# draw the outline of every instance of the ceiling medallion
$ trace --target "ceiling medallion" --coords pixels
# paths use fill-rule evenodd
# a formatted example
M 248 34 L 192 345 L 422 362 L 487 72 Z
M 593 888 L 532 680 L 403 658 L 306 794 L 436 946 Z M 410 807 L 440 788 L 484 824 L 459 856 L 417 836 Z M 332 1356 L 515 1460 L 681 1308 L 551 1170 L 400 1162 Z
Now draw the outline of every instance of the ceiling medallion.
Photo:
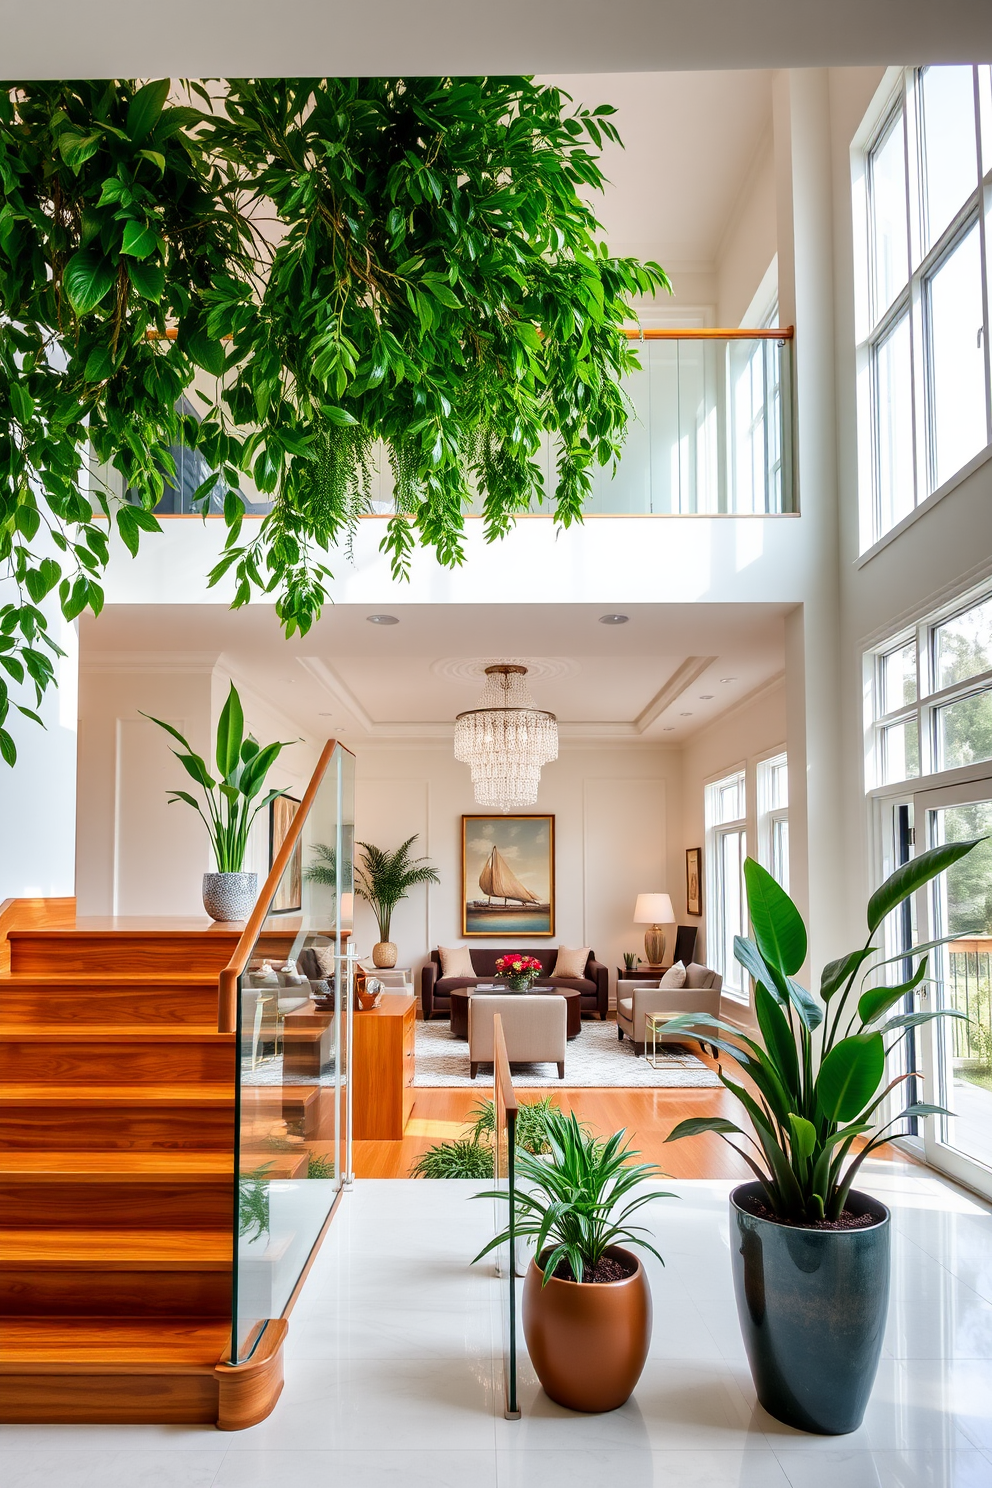
M 456 715 L 454 749 L 455 759 L 470 766 L 476 805 L 504 812 L 536 804 L 542 766 L 558 757 L 558 732 L 556 715 L 536 708 L 525 680 L 528 668 L 514 664 L 499 664 L 486 667 L 486 683 L 478 707 Z

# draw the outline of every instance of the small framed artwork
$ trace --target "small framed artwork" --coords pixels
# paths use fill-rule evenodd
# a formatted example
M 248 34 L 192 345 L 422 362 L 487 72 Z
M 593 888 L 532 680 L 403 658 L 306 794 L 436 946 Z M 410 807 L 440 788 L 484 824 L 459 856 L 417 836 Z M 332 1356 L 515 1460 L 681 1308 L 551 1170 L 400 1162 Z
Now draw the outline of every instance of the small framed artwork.
M 686 899 L 687 913 L 698 917 L 702 916 L 701 859 L 701 848 L 693 848 L 686 850 Z
M 294 849 L 288 866 L 281 880 L 272 904 L 272 913 L 300 912 L 302 905 L 302 840 L 298 840 Z M 269 804 L 269 865 L 270 871 L 283 844 L 300 805 L 300 801 L 290 796 L 279 796 Z
M 554 815 L 462 815 L 462 936 L 553 936 L 555 932 L 555 866 Z

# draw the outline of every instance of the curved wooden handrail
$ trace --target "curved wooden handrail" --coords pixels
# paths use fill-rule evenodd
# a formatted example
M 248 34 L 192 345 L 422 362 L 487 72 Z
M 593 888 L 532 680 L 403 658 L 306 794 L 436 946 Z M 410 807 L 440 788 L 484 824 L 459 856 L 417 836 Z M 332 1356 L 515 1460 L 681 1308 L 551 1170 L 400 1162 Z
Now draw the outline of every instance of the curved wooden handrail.
M 734 340 L 765 340 L 788 341 L 795 339 L 795 326 L 760 328 L 711 328 L 707 327 L 685 328 L 654 327 L 648 328 L 624 328 L 623 333 L 628 340 L 699 340 L 703 341 Z
M 273 862 L 260 894 L 228 964 L 219 974 L 218 989 L 218 1031 L 224 1033 L 236 1032 L 237 998 L 237 985 L 268 914 L 280 882 L 297 844 L 338 741 L 330 739 L 325 745 L 289 830 Z M 345 753 L 353 753 L 341 745 Z

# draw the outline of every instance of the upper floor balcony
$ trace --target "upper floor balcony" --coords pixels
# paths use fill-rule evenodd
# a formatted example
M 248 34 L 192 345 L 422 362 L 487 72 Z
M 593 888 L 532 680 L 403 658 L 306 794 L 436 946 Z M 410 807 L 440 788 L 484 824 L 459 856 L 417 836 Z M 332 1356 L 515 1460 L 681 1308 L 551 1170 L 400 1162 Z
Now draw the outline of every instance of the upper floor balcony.
M 592 494 L 585 506 L 587 516 L 774 516 L 798 512 L 794 451 L 794 399 L 793 327 L 753 329 L 642 329 L 626 333 L 639 344 L 641 369 L 624 380 L 633 408 L 625 449 L 619 463 L 596 469 Z M 160 515 L 202 514 L 191 498 L 210 472 L 198 452 L 180 446 L 173 450 L 179 479 L 155 510 Z M 379 459 L 368 496 L 366 516 L 387 516 L 396 513 L 389 461 Z M 547 497 L 531 506 L 531 515 L 553 517 L 555 470 L 553 446 L 546 440 L 540 451 Z M 264 515 L 271 503 L 245 480 L 240 490 L 248 512 Z M 215 488 L 208 515 L 221 513 L 224 490 Z M 479 514 L 473 501 L 468 514 Z

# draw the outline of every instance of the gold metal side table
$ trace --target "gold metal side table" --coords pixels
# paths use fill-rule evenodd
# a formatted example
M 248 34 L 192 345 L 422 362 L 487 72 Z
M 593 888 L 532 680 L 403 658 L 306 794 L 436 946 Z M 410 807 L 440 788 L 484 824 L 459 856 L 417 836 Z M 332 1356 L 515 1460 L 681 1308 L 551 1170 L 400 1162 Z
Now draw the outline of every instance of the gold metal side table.
M 645 1057 L 648 1063 L 655 1069 L 661 1068 L 664 1063 L 663 1045 L 661 1039 L 664 1029 L 671 1017 L 676 1015 L 669 1013 L 650 1013 L 645 1015 Z

